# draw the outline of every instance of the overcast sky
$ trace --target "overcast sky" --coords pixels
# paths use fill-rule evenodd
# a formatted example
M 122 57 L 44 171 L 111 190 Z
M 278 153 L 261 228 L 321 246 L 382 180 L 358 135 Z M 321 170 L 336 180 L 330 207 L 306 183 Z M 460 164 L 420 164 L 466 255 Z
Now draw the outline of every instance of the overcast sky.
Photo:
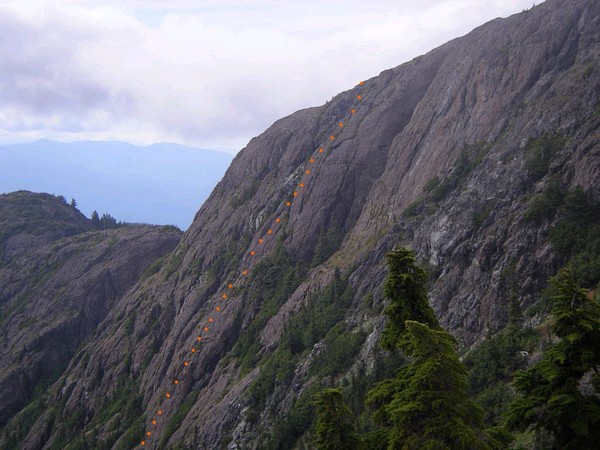
M 532 0 L 292 0 L 61 0 L 0 0 L 0 143 L 26 142 L 41 138 L 64 140 L 122 140 L 139 144 L 169 141 L 208 148 L 226 149 L 234 153 L 277 119 L 301 108 L 322 104 L 339 92 L 353 87 L 356 83 L 409 60 L 496 17 L 505 17 L 532 6 Z

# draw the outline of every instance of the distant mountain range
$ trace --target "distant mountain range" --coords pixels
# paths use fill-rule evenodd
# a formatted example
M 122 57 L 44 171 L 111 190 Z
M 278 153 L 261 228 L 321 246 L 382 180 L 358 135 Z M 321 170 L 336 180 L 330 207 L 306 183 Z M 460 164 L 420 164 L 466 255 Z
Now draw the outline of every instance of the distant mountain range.
M 143 147 L 116 141 L 87 141 L 67 143 L 45 140 L 40 140 L 27 144 L 0 145 L 0 193 L 25 190 L 63 195 L 69 201 L 75 197 L 79 209 L 89 217 L 94 209 L 100 214 L 109 213 L 119 221 L 159 224 L 173 224 L 185 230 L 189 226 L 196 212 L 225 172 L 234 156 L 224 152 L 163 143 Z

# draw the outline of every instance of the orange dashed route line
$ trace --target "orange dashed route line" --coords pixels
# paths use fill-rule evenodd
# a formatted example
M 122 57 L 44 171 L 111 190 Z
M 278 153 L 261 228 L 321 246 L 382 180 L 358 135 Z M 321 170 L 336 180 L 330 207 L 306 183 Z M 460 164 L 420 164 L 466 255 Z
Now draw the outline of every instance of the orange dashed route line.
M 149 440 L 155 435 L 155 431 L 164 415 L 163 403 L 173 398 L 174 390 L 180 385 L 181 374 L 177 377 L 172 378 L 172 388 L 161 396 L 162 399 L 156 409 L 156 411 L 150 422 L 152 429 L 147 429 L 144 434 L 144 438 L 139 442 L 141 447 L 151 446 Z M 187 355 L 178 363 L 185 368 L 189 367 L 191 363 L 190 358 L 200 349 L 196 345 L 202 342 L 211 329 L 205 324 L 201 329 L 206 334 L 195 337 L 197 344 L 190 347 Z M 284 204 L 288 208 L 292 206 L 292 201 L 299 197 L 299 190 L 305 187 L 308 180 L 299 182 L 292 194 L 292 198 L 285 201 Z M 230 301 L 230 295 L 223 291 L 221 298 L 223 302 Z M 346 124 L 342 120 L 337 123 L 337 131 L 343 130 Z M 216 313 L 221 312 L 225 306 L 224 303 L 217 305 L 214 309 Z M 242 277 L 247 277 L 249 273 L 247 269 L 242 269 L 240 272 Z M 264 236 L 255 241 L 260 245 L 265 244 L 265 238 Z M 336 135 L 332 133 L 328 139 L 331 143 L 336 140 Z M 216 320 L 214 316 L 209 316 L 207 322 L 213 324 Z M 307 168 L 303 173 L 307 176 L 311 176 L 312 170 Z M 256 252 L 253 248 L 245 255 L 255 256 Z M 326 151 L 323 146 L 318 148 L 318 154 L 322 154 Z M 227 282 L 227 289 L 233 289 L 234 282 Z M 310 157 L 307 162 L 310 164 L 316 163 L 314 157 Z M 354 97 L 359 101 L 363 99 L 363 94 L 358 94 Z M 357 109 L 354 106 L 350 111 L 352 116 L 357 113 Z M 280 216 L 275 218 L 275 224 L 280 224 L 282 220 Z M 273 228 L 269 228 L 265 234 L 270 235 L 274 233 Z M 363 86 L 366 82 L 360 81 L 358 85 Z M 243 280 L 239 281 L 234 284 L 240 284 Z

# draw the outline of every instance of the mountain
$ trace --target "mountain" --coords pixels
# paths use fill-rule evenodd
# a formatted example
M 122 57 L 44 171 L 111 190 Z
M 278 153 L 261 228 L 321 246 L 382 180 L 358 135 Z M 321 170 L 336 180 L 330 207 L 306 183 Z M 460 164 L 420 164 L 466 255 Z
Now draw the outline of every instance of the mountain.
M 63 372 L 81 344 L 92 336 L 98 324 L 105 318 L 112 307 L 138 280 L 151 263 L 173 250 L 182 234 L 172 226 L 132 226 L 116 230 L 98 231 L 88 218 L 56 196 L 19 191 L 15 193 L 0 195 L 0 329 L 3 344 L 0 350 L 0 400 L 3 406 L 0 410 L 0 424 L 4 422 L 22 406 L 31 392 L 43 390 Z
M 52 193 L 74 199 L 88 218 L 95 209 L 101 214 L 108 213 L 122 221 L 137 223 L 174 224 L 185 230 L 190 224 L 194 214 L 224 173 L 233 156 L 223 152 L 163 143 L 144 147 L 116 141 L 103 142 L 89 141 L 65 143 L 46 140 L 40 140 L 27 144 L 0 145 L 0 192 L 6 193 L 19 190 Z
M 506 327 L 511 308 L 534 336 L 544 336 L 548 315 L 543 292 L 551 275 L 570 262 L 581 285 L 594 289 L 600 280 L 600 132 L 600 2 L 593 0 L 551 0 L 508 18 L 495 20 L 422 56 L 356 85 L 321 107 L 306 108 L 276 122 L 238 154 L 173 251 L 113 303 L 93 335 L 79 344 L 67 367 L 47 389 L 21 394 L 30 404 L 8 415 L 0 442 L 5 448 L 137 448 L 143 440 L 146 449 L 311 449 L 312 394 L 323 387 L 343 386 L 352 400 L 351 409 L 362 418 L 361 400 L 369 386 L 398 369 L 398 355 L 382 351 L 377 343 L 385 322 L 382 311 L 386 304 L 382 289 L 386 273 L 383 256 L 396 245 L 412 247 L 429 273 L 431 303 L 443 326 L 455 336 L 463 352 L 472 352 Z M 23 376 L 25 369 L 15 358 L 15 378 Z M 7 385 L 1 395 L 6 399 L 15 387 Z

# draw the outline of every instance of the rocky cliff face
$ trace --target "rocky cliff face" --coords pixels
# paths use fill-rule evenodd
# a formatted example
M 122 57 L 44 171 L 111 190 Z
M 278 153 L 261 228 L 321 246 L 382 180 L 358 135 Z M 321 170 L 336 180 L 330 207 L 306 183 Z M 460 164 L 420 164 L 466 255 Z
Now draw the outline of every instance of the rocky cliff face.
M 91 221 L 57 197 L 22 191 L 0 196 L 1 246 L 4 258 L 0 270 L 0 330 L 3 344 L 0 349 L 0 404 L 0 424 L 4 424 L 13 415 L 36 393 L 42 392 L 61 375 L 82 342 L 91 337 L 116 302 L 139 280 L 140 276 L 150 263 L 174 249 L 181 235 L 169 227 L 130 227 L 107 231 L 97 231 Z
M 515 297 L 524 309 L 534 304 L 547 280 L 569 257 L 552 246 L 549 233 L 561 218 L 550 200 L 546 209 L 535 209 L 557 185 L 564 196 L 579 186 L 585 192 L 587 209 L 597 208 L 600 191 L 599 174 L 600 160 L 600 2 L 594 0 L 552 0 L 510 18 L 495 20 L 420 57 L 345 91 L 322 107 L 306 109 L 278 121 L 240 152 L 178 245 L 156 273 L 132 287 L 109 311 L 94 336 L 79 347 L 67 370 L 30 411 L 30 421 L 18 413 L 5 429 L 4 443 L 20 429 L 20 448 L 132 448 L 143 439 L 146 447 L 203 449 L 308 448 L 305 432 L 310 423 L 306 405 L 312 388 L 348 382 L 378 369 L 376 343 L 382 324 L 383 254 L 397 244 L 412 246 L 431 273 L 431 301 L 444 326 L 466 347 L 506 325 L 508 300 Z M 336 362 L 332 348 L 345 357 Z

